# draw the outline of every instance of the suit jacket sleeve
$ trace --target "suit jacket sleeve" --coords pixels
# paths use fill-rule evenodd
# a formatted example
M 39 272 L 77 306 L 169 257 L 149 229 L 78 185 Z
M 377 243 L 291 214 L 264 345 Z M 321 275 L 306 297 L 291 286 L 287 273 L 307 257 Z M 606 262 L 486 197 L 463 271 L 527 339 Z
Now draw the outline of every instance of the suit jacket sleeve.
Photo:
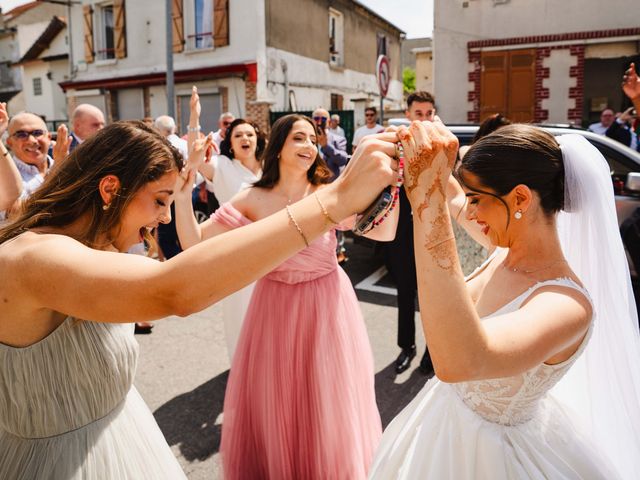
M 336 166 L 338 167 L 346 165 L 349 159 L 349 156 L 346 151 L 346 139 L 335 135 L 330 135 L 326 146 L 322 147 L 322 152 L 326 161 L 329 166 Z
M 631 143 L 631 132 L 626 128 L 616 121 L 614 121 L 605 133 L 606 136 L 615 140 L 629 147 Z

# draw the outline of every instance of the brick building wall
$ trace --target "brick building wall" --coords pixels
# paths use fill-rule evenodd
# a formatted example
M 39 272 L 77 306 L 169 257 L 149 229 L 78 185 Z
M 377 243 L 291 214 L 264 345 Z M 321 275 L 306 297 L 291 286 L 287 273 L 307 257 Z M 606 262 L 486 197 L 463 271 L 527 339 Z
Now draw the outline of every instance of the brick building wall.
M 480 105 L 481 73 L 480 50 L 484 48 L 497 47 L 505 47 L 505 49 L 517 49 L 530 45 L 551 44 L 547 46 L 536 46 L 534 122 L 545 122 L 549 117 L 548 111 L 542 108 L 542 101 L 549 98 L 549 91 L 544 82 L 550 77 L 550 70 L 545 65 L 545 59 L 549 58 L 551 51 L 558 49 L 569 49 L 571 56 L 575 57 L 575 64 L 569 68 L 568 77 L 575 78 L 575 85 L 569 89 L 569 99 L 574 99 L 574 106 L 567 111 L 567 119 L 571 122 L 580 124 L 582 119 L 584 98 L 584 74 L 585 48 L 587 40 L 621 38 L 640 35 L 640 28 L 626 28 L 619 29 L 566 33 L 547 35 L 482 40 L 467 42 L 469 68 L 468 79 L 471 84 L 467 97 L 471 106 L 467 113 L 467 121 L 477 123 L 480 119 Z

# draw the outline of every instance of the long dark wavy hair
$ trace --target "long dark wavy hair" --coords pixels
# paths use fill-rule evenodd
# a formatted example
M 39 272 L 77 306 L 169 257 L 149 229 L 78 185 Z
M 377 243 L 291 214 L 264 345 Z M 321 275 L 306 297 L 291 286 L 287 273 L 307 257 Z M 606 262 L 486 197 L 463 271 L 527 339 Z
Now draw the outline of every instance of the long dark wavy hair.
M 266 150 L 262 159 L 262 165 L 263 173 L 261 179 L 252 185 L 256 187 L 269 188 L 275 187 L 280 178 L 280 167 L 279 155 L 290 132 L 294 124 L 298 121 L 307 121 L 318 135 L 317 125 L 308 117 L 300 114 L 291 114 L 280 118 L 273 124 Z M 332 177 L 332 173 L 318 152 L 313 163 L 307 171 L 307 179 L 312 185 L 316 185 L 330 183 Z
M 234 154 L 231 150 L 231 139 L 235 128 L 240 125 L 245 124 L 252 126 L 256 134 L 256 140 L 257 138 L 255 157 L 259 160 L 264 151 L 266 144 L 266 139 L 264 134 L 256 123 L 240 118 L 233 121 L 228 128 L 225 137 L 220 144 L 220 153 L 230 159 L 234 159 Z
M 98 243 L 100 237 L 118 231 L 124 211 L 136 193 L 149 182 L 153 181 L 172 171 L 180 171 L 183 165 L 182 156 L 164 137 L 141 121 L 114 122 L 80 145 L 59 165 L 54 166 L 42 186 L 27 199 L 16 218 L 0 229 L 0 244 L 30 229 L 41 227 L 66 227 L 85 215 L 89 218 L 86 229 L 75 239 L 90 247 L 99 248 L 106 246 Z M 100 180 L 109 175 L 114 175 L 119 179 L 120 187 L 108 209 L 103 211 L 103 201 L 99 191 Z

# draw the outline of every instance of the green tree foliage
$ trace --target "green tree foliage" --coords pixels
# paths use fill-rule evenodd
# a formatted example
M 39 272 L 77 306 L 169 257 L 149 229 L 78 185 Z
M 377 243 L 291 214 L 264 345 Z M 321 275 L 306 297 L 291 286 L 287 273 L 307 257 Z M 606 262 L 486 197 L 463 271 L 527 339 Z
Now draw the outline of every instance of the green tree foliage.
M 416 88 L 415 83 L 416 85 L 416 74 L 415 70 L 410 67 L 405 67 L 403 70 L 403 88 L 404 94 L 410 94 L 414 92 Z

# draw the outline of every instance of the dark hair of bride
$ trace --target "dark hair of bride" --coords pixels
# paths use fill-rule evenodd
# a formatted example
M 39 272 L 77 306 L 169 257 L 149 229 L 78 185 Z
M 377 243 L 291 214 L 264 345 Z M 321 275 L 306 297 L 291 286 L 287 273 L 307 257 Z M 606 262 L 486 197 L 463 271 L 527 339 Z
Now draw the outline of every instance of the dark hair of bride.
M 550 217 L 564 207 L 564 169 L 561 149 L 553 135 L 539 128 L 524 124 L 511 124 L 503 127 L 479 140 L 471 146 L 454 173 L 459 182 L 469 190 L 495 197 L 505 205 L 510 216 L 509 208 L 501 197 L 508 194 L 518 185 L 523 184 L 539 195 L 542 210 Z M 463 179 L 466 172 L 476 176 L 482 185 L 490 188 L 493 192 L 484 191 L 468 186 Z

